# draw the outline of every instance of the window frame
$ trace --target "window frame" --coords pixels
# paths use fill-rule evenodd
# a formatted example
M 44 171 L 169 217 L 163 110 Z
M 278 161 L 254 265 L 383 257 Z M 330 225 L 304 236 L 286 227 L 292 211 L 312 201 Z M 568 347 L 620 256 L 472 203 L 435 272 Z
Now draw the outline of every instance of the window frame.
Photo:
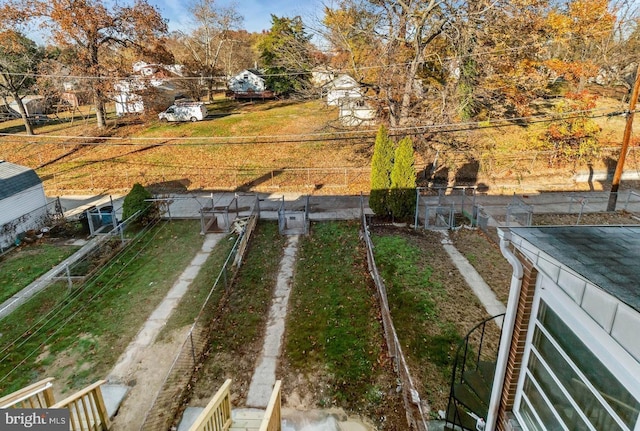
M 537 320 L 542 300 L 561 319 L 584 345 L 596 355 L 599 359 L 634 398 L 640 402 L 640 364 L 601 327 L 552 280 L 543 273 L 538 274 L 531 312 L 531 319 L 528 325 L 526 343 L 522 361 L 522 366 L 517 386 L 513 412 L 523 428 L 528 429 L 520 413 L 520 406 L 524 396 L 524 384 L 527 374 L 532 379 L 532 383 L 538 385 L 528 367 L 531 354 L 536 352 L 533 342 L 534 331 L 537 326 L 564 358 L 568 359 L 565 351 L 550 337 L 547 329 Z M 548 368 L 544 358 L 537 354 L 537 359 L 542 362 L 556 383 L 560 385 L 564 394 L 567 390 L 558 380 L 557 376 Z M 629 428 L 625 423 L 616 420 L 623 429 L 631 431 L 640 431 L 640 414 L 633 427 Z M 600 402 L 604 401 L 602 396 L 589 382 L 588 386 Z M 605 408 L 615 419 L 617 415 L 605 401 Z M 571 367 L 580 376 L 584 375 L 582 370 Z M 525 400 L 532 412 L 537 415 L 530 402 Z M 577 413 L 583 418 L 583 412 L 577 408 Z M 571 399 L 571 405 L 576 403 Z M 590 427 L 593 425 L 587 420 Z

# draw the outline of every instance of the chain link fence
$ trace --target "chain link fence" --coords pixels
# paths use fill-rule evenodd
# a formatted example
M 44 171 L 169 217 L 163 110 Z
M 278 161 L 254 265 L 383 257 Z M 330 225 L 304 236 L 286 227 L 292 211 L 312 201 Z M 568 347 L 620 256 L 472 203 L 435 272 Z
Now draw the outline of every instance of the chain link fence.
M 194 323 L 188 333 L 164 380 L 160 390 L 155 396 L 152 406 L 147 412 L 140 430 L 151 431 L 166 430 L 170 428 L 178 411 L 189 394 L 191 387 L 190 383 L 194 375 L 201 366 L 210 341 L 211 321 L 215 316 L 213 314 L 217 308 L 212 302 L 212 295 L 215 290 L 221 288 L 228 290 L 232 284 L 247 248 L 248 241 L 257 223 L 258 217 L 256 206 L 247 223 L 238 237 L 209 292 Z

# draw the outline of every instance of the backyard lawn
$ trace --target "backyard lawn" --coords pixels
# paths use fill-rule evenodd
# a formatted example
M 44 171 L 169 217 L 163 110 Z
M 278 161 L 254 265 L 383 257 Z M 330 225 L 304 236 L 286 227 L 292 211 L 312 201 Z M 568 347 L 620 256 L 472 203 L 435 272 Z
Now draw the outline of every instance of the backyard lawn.
M 75 252 L 80 247 L 42 242 L 42 243 L 24 245 L 17 249 L 11 251 L 0 260 L 0 303 L 2 303 L 19 291 L 34 281 L 53 267 Z
M 0 394 L 6 394 L 44 377 L 53 376 L 68 390 L 77 389 L 106 375 L 152 311 L 162 299 L 203 243 L 198 221 L 159 222 L 155 227 L 143 231 L 99 272 L 79 286 L 70 291 L 66 283 L 57 283 L 42 291 L 3 320 L 0 342 Z
M 449 393 L 452 366 L 459 343 L 474 326 L 489 316 L 448 257 L 441 244 L 443 233 L 436 231 L 415 231 L 411 229 L 397 229 L 381 226 L 371 228 L 376 263 L 386 284 L 390 310 L 397 333 L 417 388 L 421 396 L 430 405 L 432 418 L 436 418 L 438 410 L 446 410 Z M 498 340 L 498 331 L 492 327 L 489 342 L 496 345 Z M 483 248 L 478 250 L 478 254 L 486 253 Z

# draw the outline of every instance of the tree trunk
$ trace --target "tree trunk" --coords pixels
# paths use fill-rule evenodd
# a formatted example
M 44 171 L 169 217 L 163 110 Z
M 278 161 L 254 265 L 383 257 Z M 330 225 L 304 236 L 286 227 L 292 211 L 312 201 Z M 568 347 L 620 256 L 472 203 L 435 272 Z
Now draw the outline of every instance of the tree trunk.
M 94 90 L 94 102 L 95 106 L 96 114 L 97 125 L 99 129 L 103 129 L 106 127 L 105 108 L 105 104 L 102 95 L 99 90 Z
M 16 102 L 17 107 L 22 119 L 25 126 L 26 133 L 29 135 L 34 135 L 32 124 L 31 124 L 22 100 L 17 92 L 12 92 L 12 96 Z

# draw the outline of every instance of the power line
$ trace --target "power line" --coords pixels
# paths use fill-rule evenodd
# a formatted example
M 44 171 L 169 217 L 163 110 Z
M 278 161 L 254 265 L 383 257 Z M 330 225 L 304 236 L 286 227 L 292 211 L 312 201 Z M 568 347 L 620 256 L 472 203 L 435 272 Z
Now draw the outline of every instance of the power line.
M 46 142 L 33 144 L 61 145 L 72 144 L 87 146 L 137 146 L 180 147 L 222 145 L 240 145 L 259 144 L 274 145 L 286 143 L 297 144 L 368 139 L 377 134 L 377 129 L 366 129 L 363 130 L 281 135 L 263 135 L 253 136 L 249 135 L 226 137 L 211 136 L 183 137 L 120 137 L 98 136 L 50 135 L 28 135 L 13 133 L 0 133 L 0 136 L 16 138 L 21 138 L 17 141 L 9 140 L 0 142 L 18 142 L 24 144 L 25 139 L 33 141 L 51 139 L 65 140 L 73 142 Z M 551 122 L 583 117 L 592 119 L 628 115 L 629 111 L 613 111 L 603 108 L 598 109 L 569 111 L 558 114 L 548 114 L 496 119 L 485 121 L 431 124 L 389 128 L 389 135 L 394 136 L 417 135 L 427 133 L 447 133 L 519 126 L 524 122 L 531 124 Z
M 218 76 L 211 75 L 191 76 L 177 76 L 160 78 L 152 76 L 136 75 L 114 76 L 84 75 L 68 75 L 21 72 L 5 72 L 4 75 L 11 76 L 38 78 L 52 78 L 91 81 L 89 80 L 108 81 L 130 81 L 134 80 L 141 81 L 161 80 L 167 82 L 173 81 L 204 80 L 225 81 L 233 77 L 220 75 Z M 543 47 L 548 45 L 548 40 L 535 43 L 527 44 L 514 47 L 509 47 L 465 54 L 453 55 L 442 57 L 435 53 L 429 54 L 418 64 L 424 65 L 431 59 L 439 59 L 440 62 L 444 62 L 458 60 L 475 57 L 484 57 L 495 56 L 519 51 L 531 48 Z M 411 61 L 404 62 L 366 66 L 357 67 L 359 71 L 368 70 L 402 68 L 411 65 Z M 261 74 L 264 77 L 291 77 L 305 75 L 309 75 L 314 71 L 290 71 L 292 72 L 273 73 L 269 74 L 265 73 Z M 574 40 L 581 40 L 580 36 L 566 36 L 568 37 L 556 39 L 556 43 Z M 333 69 L 327 71 L 336 74 L 344 74 L 349 72 L 351 68 L 343 68 L 341 69 Z M 612 32 L 606 31 L 600 31 L 592 35 L 600 35 L 609 34 Z M 148 64 L 151 66 L 164 66 L 156 64 Z

